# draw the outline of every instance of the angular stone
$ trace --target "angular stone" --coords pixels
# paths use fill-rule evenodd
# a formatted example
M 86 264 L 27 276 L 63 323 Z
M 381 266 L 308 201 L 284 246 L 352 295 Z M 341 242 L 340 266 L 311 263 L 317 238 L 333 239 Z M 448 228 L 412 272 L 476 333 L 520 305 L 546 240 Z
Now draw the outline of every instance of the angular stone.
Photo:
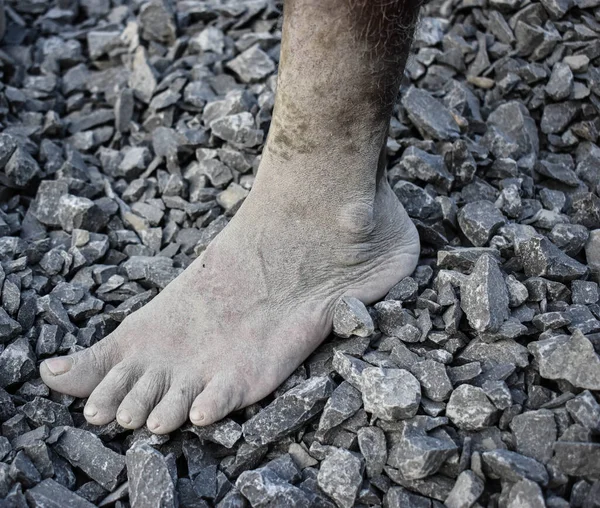
M 73 421 L 67 407 L 63 405 L 41 397 L 35 397 L 34 401 L 29 402 L 22 406 L 21 410 L 32 424 L 38 427 L 44 425 L 50 428 L 60 426 L 73 426 Z
M 364 464 L 362 458 L 356 454 L 344 449 L 337 449 L 331 453 L 322 461 L 317 478 L 318 485 L 325 493 L 333 499 L 339 508 L 352 508 L 354 504 L 363 480 L 363 474 Z
M 570 442 L 566 441 L 557 441 L 554 445 L 554 455 L 552 461 L 563 473 L 572 476 L 581 477 L 579 476 L 587 477 L 593 480 L 600 480 L 600 444 L 596 443 Z
M 35 363 L 35 359 L 28 340 L 23 337 L 14 341 L 5 348 L 0 355 L 0 387 L 4 388 L 12 384 L 26 381 L 32 377 L 36 370 Z
M 534 162 L 539 150 L 539 140 L 536 125 L 524 105 L 516 101 L 511 101 L 500 105 L 490 115 L 487 122 L 489 129 L 483 140 L 496 157 L 509 157 L 517 161 L 523 158 Z M 491 133 L 495 133 L 495 138 Z
M 22 328 L 19 322 L 10 317 L 6 311 L 0 306 L 0 343 L 7 342 L 16 337 L 22 330 Z
M 423 89 L 412 87 L 403 94 L 402 103 L 411 121 L 424 136 L 428 136 L 438 140 L 453 140 L 459 137 L 460 133 L 459 127 L 454 117 L 448 109 L 439 101 L 433 97 L 430 93 Z
M 319 424 L 319 431 L 324 432 L 333 428 L 339 425 L 345 421 L 358 411 L 362 405 L 362 401 L 361 392 L 355 388 L 345 380 L 335 389 L 325 406 Z
M 557 438 L 557 430 L 554 415 L 551 411 L 543 409 L 535 411 L 528 411 L 514 417 L 510 423 L 510 427 L 515 438 L 516 446 L 516 451 L 526 456 L 533 458 L 542 463 L 547 463 L 551 458 L 553 451 L 552 447 Z
M 230 115 L 218 118 L 210 123 L 210 127 L 214 135 L 221 139 L 228 141 L 237 146 L 246 148 L 253 147 L 261 143 L 263 139 L 263 131 L 256 128 L 253 116 L 248 111 L 236 114 Z
M 516 252 L 522 263 L 526 275 L 530 277 L 533 276 L 541 276 L 561 282 L 565 282 L 585 276 L 588 271 L 587 267 L 567 255 L 545 237 L 534 237 L 516 243 Z
M 400 167 L 408 174 L 411 179 L 416 179 L 431 183 L 443 189 L 448 190 L 451 188 L 454 178 L 447 170 L 442 156 L 430 154 L 416 147 L 412 146 L 404 151 L 400 163 Z
M 446 415 L 455 425 L 461 429 L 474 431 L 481 430 L 493 424 L 497 416 L 497 409 L 490 401 L 483 390 L 481 388 L 465 384 L 461 384 L 452 393 L 446 407 Z
M 370 365 L 363 361 L 346 354 L 339 350 L 334 352 L 333 363 L 333 367 L 335 371 L 339 373 L 342 377 L 356 388 L 361 389 L 363 380 L 362 377 L 362 372 Z
M 68 183 L 59 180 L 55 181 L 46 180 L 41 182 L 37 192 L 35 200 L 30 209 L 33 215 L 43 224 L 49 226 L 56 227 L 60 226 L 60 211 L 59 204 L 61 197 L 68 194 Z
M 40 168 L 36 160 L 26 151 L 22 147 L 17 147 L 4 167 L 4 172 L 9 182 L 18 187 L 24 187 L 30 184 L 35 178 L 41 174 Z
M 468 319 L 471 326 L 479 332 L 498 331 L 500 327 L 509 316 L 509 298 L 507 288 L 497 262 L 493 257 L 486 254 L 479 257 L 471 274 L 461 288 L 461 307 Z
M 600 405 L 589 390 L 586 390 L 566 403 L 566 408 L 569 413 L 575 422 L 594 431 L 600 430 Z
M 139 19 L 142 31 L 142 37 L 147 40 L 169 45 L 175 41 L 177 29 L 173 3 L 169 0 L 152 0 L 142 5 L 139 15 Z
M 475 504 L 475 503 L 484 492 L 485 485 L 482 479 L 469 469 L 460 473 L 449 495 L 444 502 L 444 505 L 448 508 L 469 508 Z
M 234 59 L 227 63 L 227 67 L 231 69 L 239 78 L 243 83 L 250 83 L 262 80 L 272 74 L 275 69 L 275 65 L 269 56 L 261 50 L 258 43 L 243 52 Z
M 200 427 L 192 425 L 187 430 L 189 430 L 195 434 L 202 440 L 207 440 L 223 446 L 226 448 L 232 448 L 240 438 L 242 435 L 242 427 L 236 422 L 229 418 L 225 418 L 207 426 Z
M 528 479 L 544 486 L 548 483 L 549 477 L 545 467 L 538 461 L 515 452 L 503 449 L 498 449 L 485 452 L 481 455 L 485 473 L 493 478 L 499 478 L 506 481 L 517 482 L 523 479 Z
M 407 324 L 414 324 L 415 320 L 402 307 L 402 303 L 394 300 L 390 300 L 377 303 L 374 308 L 377 312 L 377 322 L 380 330 L 387 335 L 394 336 L 401 334 L 403 327 Z
M 547 84 L 545 90 L 549 97 L 555 101 L 560 101 L 569 98 L 573 90 L 574 80 L 573 74 L 570 68 L 566 63 L 559 62 L 554 65 L 550 79 Z
M 267 467 L 263 467 L 255 470 L 243 472 L 238 478 L 236 482 L 236 486 L 253 507 L 282 506 L 293 508 L 307 508 L 311 506 L 310 499 L 304 491 L 299 488 L 292 485 L 280 477 L 273 471 Z
M 430 220 L 442 218 L 442 210 L 440 204 L 429 194 L 420 187 L 410 182 L 403 180 L 399 180 L 395 185 L 393 190 L 410 217 L 422 220 Z
M 264 445 L 276 441 L 298 429 L 315 416 L 322 410 L 333 391 L 333 382 L 327 377 L 313 377 L 288 391 L 279 397 L 249 420 L 244 423 L 242 427 L 244 437 L 248 443 L 255 445 Z
M 456 452 L 457 448 L 456 444 L 450 440 L 444 440 L 429 436 L 424 433 L 419 433 L 405 428 L 388 454 L 388 458 L 387 463 L 398 470 L 403 479 L 408 480 L 416 480 L 425 478 L 436 473 L 442 465 L 450 456 Z
M 149 104 L 156 89 L 157 85 L 156 73 L 149 61 L 146 50 L 143 46 L 139 46 L 135 52 L 132 64 L 132 71 L 129 76 L 128 83 L 129 87 L 133 90 L 137 98 L 143 102 Z
M 460 227 L 465 236 L 477 247 L 482 247 L 488 243 L 490 239 L 500 227 L 506 224 L 506 219 L 502 213 L 497 209 L 491 201 L 483 200 L 470 203 L 462 207 L 457 216 Z
M 367 475 L 371 478 L 376 477 L 382 473 L 385 464 L 387 460 L 387 450 L 385 434 L 379 427 L 370 426 L 360 428 L 357 433 L 359 449 L 365 460 L 366 469 Z
M 421 398 L 421 390 L 419 382 L 411 373 L 403 369 L 385 369 L 377 367 L 369 367 L 362 371 L 362 379 L 361 390 L 365 410 L 384 420 L 392 420 L 412 418 L 417 412 Z
M 83 229 L 88 231 L 97 232 L 107 225 L 108 218 L 102 209 L 92 201 L 90 199 L 67 194 L 60 197 L 59 204 L 59 220 L 62 228 L 69 232 L 75 229 Z
M 125 470 L 126 464 L 125 457 L 106 447 L 96 435 L 88 431 L 71 427 L 56 427 L 47 442 L 53 446 L 54 451 L 66 459 L 72 466 L 80 468 L 86 474 L 105 488 L 111 492 L 118 485 Z
M 571 337 L 560 336 L 529 343 L 528 348 L 538 363 L 540 376 L 547 379 L 564 379 L 579 388 L 594 390 L 600 390 L 600 359 L 592 344 L 580 331 L 576 330 Z
M 127 450 L 126 457 L 128 481 L 129 485 L 129 496 L 132 506 L 142 506 L 150 508 L 175 508 L 177 504 L 174 481 L 164 456 L 148 444 L 140 443 Z
M 74 508 L 93 508 L 95 505 L 70 490 L 53 479 L 47 478 L 32 488 L 27 490 L 26 495 L 28 503 L 34 508 L 61 508 L 65 507 Z
M 528 479 L 523 479 L 512 486 L 509 493 L 507 503 L 507 508 L 545 508 L 550 505 L 546 504 L 542 490 L 538 484 Z
M 333 318 L 333 330 L 335 334 L 341 337 L 348 338 L 353 335 L 363 337 L 367 337 L 373 334 L 374 330 L 374 325 L 371 317 L 364 304 L 359 300 L 355 298 L 345 296 L 340 299 L 336 305 Z
M 434 401 L 441 402 L 446 401 L 450 396 L 453 389 L 452 384 L 448 376 L 445 365 L 432 359 L 428 359 L 417 363 L 411 367 L 410 372 L 414 375 L 421 385 L 423 393 L 426 397 Z

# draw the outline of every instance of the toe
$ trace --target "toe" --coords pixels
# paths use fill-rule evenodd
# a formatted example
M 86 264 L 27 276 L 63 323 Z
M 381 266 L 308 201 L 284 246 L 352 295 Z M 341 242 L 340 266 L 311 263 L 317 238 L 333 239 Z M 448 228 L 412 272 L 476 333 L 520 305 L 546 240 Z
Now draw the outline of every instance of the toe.
M 169 389 L 163 398 L 153 410 L 147 420 L 148 429 L 155 434 L 166 434 L 175 430 L 185 423 L 187 419 L 190 407 L 195 395 L 201 390 L 201 384 L 180 381 L 173 384 Z
M 237 390 L 230 381 L 223 381 L 218 378 L 213 378 L 196 398 L 193 403 L 190 413 L 190 420 L 194 425 L 205 426 L 220 420 L 232 412 L 243 407 L 243 399 L 242 392 L 238 386 Z
M 84 409 L 84 415 L 89 423 L 97 425 L 104 425 L 114 420 L 119 406 L 127 394 L 140 376 L 140 368 L 129 362 L 121 362 L 111 369 L 103 380 L 99 383 L 90 396 Z
M 87 349 L 72 355 L 47 359 L 40 366 L 40 374 L 45 384 L 50 388 L 62 393 L 81 398 L 88 397 L 117 361 L 117 350 L 115 342 L 112 338 L 108 337 Z
M 136 429 L 144 425 L 150 413 L 160 400 L 166 391 L 166 375 L 161 372 L 145 372 L 125 397 L 118 408 L 116 416 L 118 423 L 125 428 Z

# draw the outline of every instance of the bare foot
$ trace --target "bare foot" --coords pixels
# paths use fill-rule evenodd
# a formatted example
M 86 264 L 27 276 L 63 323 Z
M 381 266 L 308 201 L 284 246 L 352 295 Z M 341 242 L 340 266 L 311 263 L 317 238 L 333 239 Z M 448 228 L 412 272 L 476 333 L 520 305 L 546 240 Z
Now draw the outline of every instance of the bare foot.
M 353 197 L 349 204 L 340 206 L 317 199 L 313 202 L 305 197 L 293 202 L 272 183 L 263 191 L 257 185 L 232 221 L 199 258 L 150 303 L 124 320 L 116 331 L 92 347 L 74 355 L 46 360 L 41 366 L 42 379 L 53 390 L 79 397 L 89 397 L 83 413 L 91 424 L 105 424 L 115 419 L 124 427 L 134 429 L 146 424 L 151 431 L 161 434 L 173 431 L 190 418 L 195 425 L 207 425 L 266 396 L 285 380 L 331 332 L 334 303 L 345 294 L 370 303 L 384 296 L 394 284 L 412 272 L 418 261 L 419 243 L 416 229 L 383 177 L 374 196 Z

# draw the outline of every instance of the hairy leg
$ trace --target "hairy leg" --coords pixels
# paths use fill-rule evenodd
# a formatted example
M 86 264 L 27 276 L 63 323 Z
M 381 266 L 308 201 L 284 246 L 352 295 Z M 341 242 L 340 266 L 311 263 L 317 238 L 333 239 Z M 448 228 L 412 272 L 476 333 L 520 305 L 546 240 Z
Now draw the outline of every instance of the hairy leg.
M 74 355 L 47 360 L 40 368 L 44 381 L 54 390 L 89 399 L 83 412 L 90 423 L 103 424 L 116 418 L 123 427 L 136 428 L 146 423 L 153 432 L 166 434 L 190 419 L 196 425 L 207 425 L 270 394 L 331 332 L 333 308 L 340 297 L 350 295 L 369 303 L 383 297 L 394 284 L 412 272 L 418 260 L 419 242 L 415 228 L 383 176 L 382 151 L 418 8 L 409 2 L 382 0 L 288 0 L 286 4 L 277 97 L 272 124 L 254 187 L 235 217 L 199 258 L 148 305 L 126 318 L 116 331 L 92 347 Z

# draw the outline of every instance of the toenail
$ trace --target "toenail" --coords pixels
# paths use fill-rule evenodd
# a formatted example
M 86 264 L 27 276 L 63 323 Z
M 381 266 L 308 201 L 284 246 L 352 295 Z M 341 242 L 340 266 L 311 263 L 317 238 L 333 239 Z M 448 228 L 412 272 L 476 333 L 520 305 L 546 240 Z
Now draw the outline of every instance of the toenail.
M 92 405 L 87 405 L 84 409 L 84 415 L 87 417 L 94 417 L 97 413 L 98 411 L 96 407 Z
M 118 418 L 122 423 L 126 424 L 130 424 L 132 421 L 132 417 L 127 410 L 123 410 L 119 412 L 118 417 Z
M 200 422 L 205 419 L 205 416 L 203 412 L 198 408 L 192 408 L 190 414 L 190 419 L 193 421 Z
M 159 428 L 159 423 L 158 423 L 154 421 L 150 422 L 147 422 L 147 427 L 148 425 L 149 430 L 153 431 Z
M 66 356 L 68 357 L 62 357 L 52 358 L 45 360 L 45 364 L 49 371 L 55 376 L 63 374 L 69 371 L 73 364 L 73 358 Z

